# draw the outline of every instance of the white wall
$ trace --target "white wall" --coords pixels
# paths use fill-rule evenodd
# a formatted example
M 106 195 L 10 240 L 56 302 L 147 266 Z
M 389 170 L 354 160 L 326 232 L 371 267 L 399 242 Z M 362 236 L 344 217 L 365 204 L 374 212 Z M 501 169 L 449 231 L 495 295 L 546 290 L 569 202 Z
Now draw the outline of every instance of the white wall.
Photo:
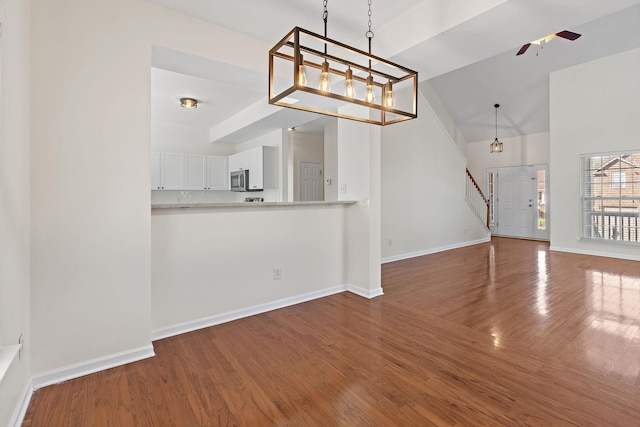
M 508 138 L 498 138 L 503 143 L 504 151 L 500 153 L 490 153 L 489 146 L 493 141 L 493 139 L 485 141 L 469 143 L 467 150 L 468 168 L 478 183 L 486 190 L 485 171 L 488 168 L 508 167 L 513 166 L 543 164 L 549 164 L 550 140 L 550 135 L 547 131 L 543 133 L 531 134 Z
M 322 135 L 307 134 L 298 132 L 292 132 L 293 146 L 293 155 L 294 193 L 295 197 L 294 200 L 300 200 L 300 161 L 317 162 L 323 164 L 324 160 L 324 136 Z
M 419 118 L 385 127 L 382 132 L 382 176 L 381 183 L 382 205 L 382 222 L 381 247 L 383 260 L 392 260 L 464 245 L 487 237 L 486 230 L 465 202 L 465 160 L 434 114 L 426 104 L 424 98 L 419 97 Z
M 345 207 L 333 206 L 276 208 L 262 207 L 235 209 L 195 210 L 171 212 L 155 210 L 152 216 L 152 325 L 157 333 L 178 325 L 227 314 L 236 310 L 246 310 L 254 306 L 311 293 L 322 293 L 344 285 Z M 281 267 L 282 279 L 273 280 L 273 267 Z
M 150 201 L 150 73 L 152 44 L 256 70 L 265 70 L 267 44 L 138 0 L 108 0 L 86 2 L 82 0 L 33 0 L 31 75 L 31 181 L 31 300 L 32 372 L 36 374 L 150 347 L 151 340 Z M 233 38 L 233 45 L 218 41 Z
M 209 142 L 209 129 L 201 127 L 160 121 L 155 120 L 151 122 L 151 138 L 152 150 L 159 151 L 221 155 L 227 155 L 237 152 L 234 144 L 218 144 Z
M 463 157 L 467 157 L 468 142 L 462 132 L 453 118 L 442 102 L 442 101 L 433 87 L 429 82 L 423 82 L 419 84 L 419 94 L 425 98 L 424 100 L 427 108 L 426 114 L 434 114 L 446 132 L 456 145 Z M 423 113 L 424 109 L 419 112 Z
M 28 383 L 30 354 L 29 313 L 29 114 L 29 62 L 30 2 L 22 0 L 0 0 L 1 47 L 0 88 L 0 243 L 0 346 L 17 345 L 19 335 L 23 333 L 26 340 L 22 358 L 11 366 L 0 384 L 0 425 L 8 425 L 15 420 L 15 412 Z
M 349 285 L 359 290 L 362 295 L 372 297 L 382 294 L 381 281 L 380 250 L 380 156 L 381 134 L 380 127 L 340 118 L 337 122 L 337 181 L 332 185 L 337 185 L 339 200 L 354 200 L 359 202 L 348 209 L 347 230 L 346 279 Z M 346 114 L 350 114 L 349 110 L 358 106 L 347 106 L 342 109 Z
M 550 78 L 550 106 L 551 140 L 550 163 L 552 192 L 551 197 L 553 226 L 551 230 L 551 249 L 624 258 L 639 259 L 637 247 L 621 246 L 603 243 L 599 244 L 581 241 L 580 156 L 585 154 L 634 150 L 640 150 L 640 48 L 554 72 Z
M 338 146 L 337 123 L 337 119 L 331 121 L 325 125 L 324 132 L 324 193 L 326 201 L 334 201 L 338 200 Z

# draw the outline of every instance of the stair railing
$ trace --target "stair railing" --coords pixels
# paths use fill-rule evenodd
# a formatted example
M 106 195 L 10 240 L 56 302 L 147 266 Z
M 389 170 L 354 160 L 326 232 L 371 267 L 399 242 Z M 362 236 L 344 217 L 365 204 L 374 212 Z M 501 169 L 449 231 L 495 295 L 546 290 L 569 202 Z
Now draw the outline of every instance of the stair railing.
M 490 202 L 484 195 L 480 187 L 468 169 L 466 169 L 466 201 L 481 221 L 486 225 L 487 229 L 490 229 Z

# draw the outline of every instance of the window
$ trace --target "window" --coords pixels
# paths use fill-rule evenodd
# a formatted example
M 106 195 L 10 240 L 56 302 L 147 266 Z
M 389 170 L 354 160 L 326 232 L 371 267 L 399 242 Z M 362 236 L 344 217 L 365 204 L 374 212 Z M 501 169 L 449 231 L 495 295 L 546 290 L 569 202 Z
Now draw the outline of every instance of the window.
M 582 157 L 582 172 L 583 238 L 612 241 L 639 242 L 640 184 L 640 152 L 601 155 L 591 155 Z
M 495 169 L 490 169 L 492 170 L 487 170 L 487 198 L 489 201 L 489 227 L 495 227 L 495 214 L 494 210 L 495 202 L 495 180 L 496 174 Z
M 614 171 L 616 172 L 611 172 L 611 187 L 614 188 L 626 188 L 626 173 L 624 172 L 620 172 Z
M 537 206 L 538 206 L 537 213 L 537 229 L 541 231 L 546 230 L 546 177 L 545 179 L 546 169 L 538 169 L 537 172 L 536 183 L 537 181 L 537 197 L 538 201 Z

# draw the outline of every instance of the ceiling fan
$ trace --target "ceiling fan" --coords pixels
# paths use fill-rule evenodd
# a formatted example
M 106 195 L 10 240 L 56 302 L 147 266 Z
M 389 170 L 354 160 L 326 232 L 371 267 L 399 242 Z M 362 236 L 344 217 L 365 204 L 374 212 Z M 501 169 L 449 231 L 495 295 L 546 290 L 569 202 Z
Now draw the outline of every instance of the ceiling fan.
M 580 37 L 582 35 L 577 33 L 566 30 L 560 32 L 548 35 L 548 36 L 535 40 L 522 46 L 518 52 L 517 52 L 516 56 L 521 55 L 527 51 L 527 50 L 532 44 L 540 46 L 542 48 L 543 44 L 547 43 L 554 38 L 559 37 L 573 41 Z

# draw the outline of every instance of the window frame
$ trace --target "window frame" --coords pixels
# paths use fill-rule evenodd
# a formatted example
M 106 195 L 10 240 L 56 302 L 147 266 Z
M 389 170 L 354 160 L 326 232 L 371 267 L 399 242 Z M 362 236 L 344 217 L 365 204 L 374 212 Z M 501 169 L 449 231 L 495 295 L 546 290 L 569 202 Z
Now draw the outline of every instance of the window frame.
M 580 240 L 618 245 L 640 246 L 640 164 L 625 161 L 630 156 L 640 157 L 640 149 L 627 151 L 584 154 L 580 155 L 580 183 L 581 225 Z M 589 163 L 600 157 L 600 168 L 596 168 Z M 629 164 L 635 173 L 628 174 L 629 168 L 622 169 L 622 164 Z M 613 173 L 617 173 L 621 179 L 624 174 L 624 180 L 613 181 Z M 588 194 L 588 189 L 598 185 L 600 189 Z M 605 183 L 606 172 L 611 169 L 609 181 Z M 608 165 L 617 159 L 617 169 Z M 600 209 L 596 209 L 593 202 L 600 202 Z M 611 190 L 619 192 L 616 196 L 609 194 Z M 601 158 L 610 158 L 606 162 Z M 615 218 L 613 225 L 611 218 Z M 599 192 L 601 195 L 592 195 Z M 595 216 L 596 223 L 592 222 Z M 625 217 L 628 222 L 625 226 Z M 631 174 L 631 182 L 628 181 Z M 591 209 L 587 208 L 591 203 Z

